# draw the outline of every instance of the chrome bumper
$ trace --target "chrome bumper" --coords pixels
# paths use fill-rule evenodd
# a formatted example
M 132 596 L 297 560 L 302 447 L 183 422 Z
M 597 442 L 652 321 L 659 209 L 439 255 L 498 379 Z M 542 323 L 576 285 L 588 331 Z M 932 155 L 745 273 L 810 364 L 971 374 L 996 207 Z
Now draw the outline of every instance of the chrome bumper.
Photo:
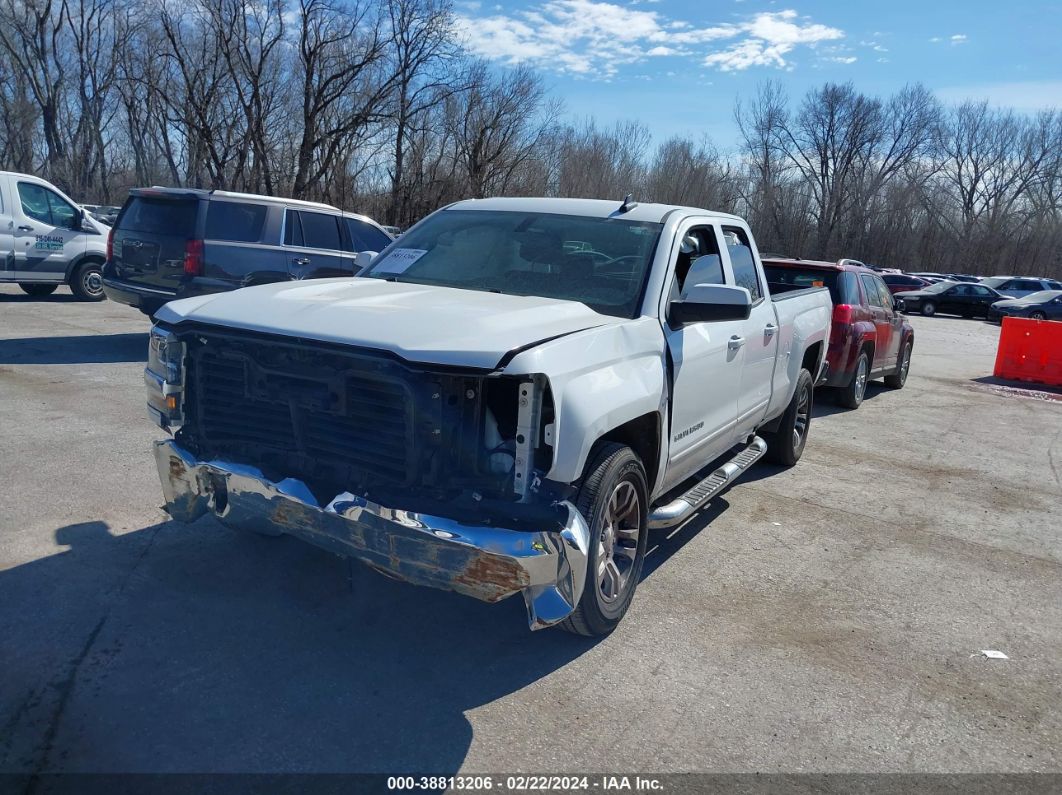
M 493 603 L 520 591 L 525 599 L 531 629 L 545 628 L 564 619 L 574 610 L 583 591 L 590 529 L 574 506 L 565 502 L 569 517 L 561 530 L 528 532 L 493 527 L 466 525 L 450 519 L 384 507 L 348 493 L 338 495 L 323 509 L 303 482 L 293 479 L 271 482 L 257 468 L 221 461 L 200 462 L 172 440 L 155 442 L 155 454 L 168 512 L 174 519 L 188 523 L 209 512 L 226 525 L 274 534 L 289 534 L 343 556 L 350 556 L 399 579 L 415 584 L 450 590 Z

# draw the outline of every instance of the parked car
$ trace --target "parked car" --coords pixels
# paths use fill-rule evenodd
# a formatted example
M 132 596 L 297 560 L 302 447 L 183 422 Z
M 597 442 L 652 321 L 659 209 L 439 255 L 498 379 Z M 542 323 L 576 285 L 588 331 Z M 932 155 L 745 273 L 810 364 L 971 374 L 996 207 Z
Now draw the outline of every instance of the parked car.
M 1003 297 L 1014 298 L 1019 298 L 1041 291 L 1062 289 L 1062 283 L 1053 280 L 1027 277 L 988 277 L 981 280 L 981 284 L 993 289 Z
M 161 427 L 180 430 L 155 448 L 168 512 L 183 522 L 211 512 L 224 523 L 274 534 L 287 533 L 364 562 L 400 579 L 494 601 L 522 592 L 532 629 L 560 623 L 577 634 L 598 635 L 611 631 L 624 616 L 640 579 L 649 528 L 680 524 L 765 454 L 782 465 L 795 465 L 807 443 L 815 380 L 824 366 L 831 307 L 825 288 L 770 295 L 749 227 L 735 216 L 667 205 L 568 199 L 487 199 L 455 203 L 428 216 L 381 253 L 362 277 L 309 284 L 276 284 L 170 304 L 158 311 L 147 372 L 149 410 Z M 588 242 L 593 251 L 571 250 L 572 242 Z
M 136 307 L 150 315 L 169 300 L 227 291 L 246 286 L 283 281 L 354 275 L 357 252 L 382 250 L 393 239 L 368 217 L 346 213 L 330 205 L 232 192 L 166 188 L 132 189 L 112 231 L 102 283 L 109 299 Z
M 960 315 L 967 318 L 977 316 L 987 317 L 991 305 L 1002 297 L 998 292 L 982 284 L 972 284 L 943 281 L 918 290 L 904 292 L 901 296 L 904 312 L 919 312 L 926 316 L 932 316 L 940 312 Z
M 1021 298 L 1000 300 L 991 305 L 988 317 L 990 321 L 999 322 L 1006 316 L 1031 318 L 1041 320 L 1062 320 L 1062 289 L 1041 291 L 1027 295 Z
M 28 174 L 0 171 L 0 282 L 17 283 L 24 292 L 32 296 L 47 296 L 64 284 L 69 285 L 75 296 L 84 301 L 102 301 L 101 269 L 106 255 L 106 227 L 96 221 L 50 182 Z
M 920 289 L 927 286 L 932 283 L 925 279 L 905 274 L 883 274 L 882 279 L 891 293 L 894 294 Z
M 393 238 L 397 239 L 402 233 L 402 229 L 399 227 L 391 225 L 387 225 L 380 227 L 385 231 Z
M 944 274 L 932 272 L 909 272 L 908 275 L 924 279 L 933 283 L 940 281 L 947 280 L 947 278 Z
M 837 263 L 778 259 L 763 261 L 771 292 L 810 286 L 827 286 L 833 305 L 832 324 L 827 353 L 828 371 L 823 385 L 833 388 L 838 404 L 857 409 L 864 397 L 867 381 L 883 376 L 886 384 L 894 388 L 903 388 L 909 371 L 914 341 L 913 328 L 897 309 L 884 277 L 849 260 L 841 260 Z
M 945 275 L 945 279 L 949 281 L 972 283 L 977 283 L 981 281 L 981 277 L 967 274 L 956 274 L 952 273 Z

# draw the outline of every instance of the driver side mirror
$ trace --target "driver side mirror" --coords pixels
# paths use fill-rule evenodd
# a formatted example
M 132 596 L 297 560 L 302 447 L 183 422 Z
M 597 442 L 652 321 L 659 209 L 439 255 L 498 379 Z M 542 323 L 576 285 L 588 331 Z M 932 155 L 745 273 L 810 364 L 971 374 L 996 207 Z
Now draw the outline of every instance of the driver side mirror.
M 73 231 L 85 231 L 85 226 L 84 222 L 85 218 L 85 210 L 82 208 L 76 208 L 74 214 L 71 219 L 70 228 Z
M 671 302 L 668 314 L 672 326 L 684 326 L 690 323 L 747 319 L 751 312 L 752 302 L 750 292 L 745 288 L 725 285 L 697 284 L 689 287 L 683 299 Z
M 376 256 L 378 256 L 378 252 L 372 251 L 361 251 L 356 254 L 355 261 L 355 274 L 360 273 L 369 267 Z

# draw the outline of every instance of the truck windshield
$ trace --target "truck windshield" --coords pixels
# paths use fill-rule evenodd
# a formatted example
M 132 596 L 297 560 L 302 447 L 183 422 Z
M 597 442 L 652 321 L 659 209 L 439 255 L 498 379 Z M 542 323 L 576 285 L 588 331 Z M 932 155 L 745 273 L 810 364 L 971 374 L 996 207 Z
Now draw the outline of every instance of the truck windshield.
M 618 219 L 508 211 L 448 210 L 436 214 L 401 238 L 399 245 L 391 249 L 362 274 L 370 278 L 577 301 L 601 313 L 635 318 L 662 224 Z

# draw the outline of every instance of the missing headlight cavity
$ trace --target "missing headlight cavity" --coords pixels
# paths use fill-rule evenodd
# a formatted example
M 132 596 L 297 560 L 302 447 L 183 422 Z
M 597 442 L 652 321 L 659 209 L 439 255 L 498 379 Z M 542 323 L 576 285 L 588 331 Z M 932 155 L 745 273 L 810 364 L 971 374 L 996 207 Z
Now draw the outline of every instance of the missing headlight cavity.
M 546 429 L 553 424 L 553 403 L 547 381 L 541 375 L 513 378 L 503 378 L 487 381 L 484 442 L 490 471 L 508 475 L 512 493 L 524 500 L 534 488 L 534 471 L 546 472 L 552 463 L 552 454 Z

